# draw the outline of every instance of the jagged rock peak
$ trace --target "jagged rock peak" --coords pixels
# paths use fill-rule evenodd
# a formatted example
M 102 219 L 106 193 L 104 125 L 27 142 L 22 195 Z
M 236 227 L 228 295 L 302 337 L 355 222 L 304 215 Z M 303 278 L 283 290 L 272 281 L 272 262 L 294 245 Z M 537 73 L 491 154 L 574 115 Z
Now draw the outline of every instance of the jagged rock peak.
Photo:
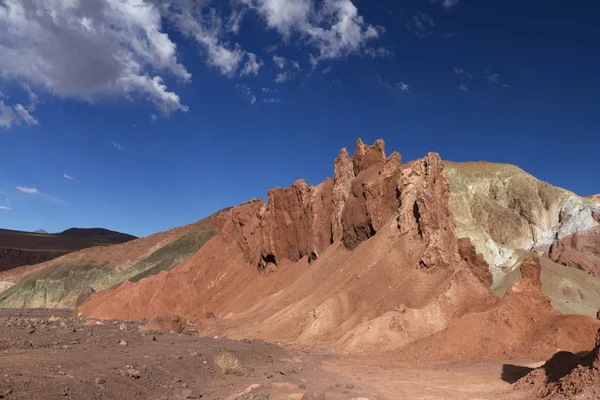
M 384 162 L 386 160 L 385 149 L 385 142 L 381 139 L 377 139 L 371 147 L 367 145 L 358 137 L 355 151 L 352 158 L 355 176 L 361 172 L 369 168 L 370 166 Z

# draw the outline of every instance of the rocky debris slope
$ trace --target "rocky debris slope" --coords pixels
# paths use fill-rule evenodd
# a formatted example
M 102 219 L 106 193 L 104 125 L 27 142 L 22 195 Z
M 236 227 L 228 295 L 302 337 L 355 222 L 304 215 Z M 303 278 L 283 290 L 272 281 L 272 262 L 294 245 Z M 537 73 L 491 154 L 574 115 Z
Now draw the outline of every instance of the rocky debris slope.
M 164 270 L 169 270 L 193 254 L 214 235 L 214 215 L 196 223 L 118 245 L 106 247 L 95 247 L 68 254 L 45 263 L 21 267 L 0 273 L 0 299 L 0 307 L 13 308 L 75 308 L 81 296 L 118 285 L 126 280 L 135 281 Z
M 556 350 L 553 344 L 533 352 L 527 346 L 548 329 L 565 329 L 564 349 L 580 349 L 588 345 L 585 333 L 597 323 L 586 317 L 562 317 L 537 288 L 534 303 L 542 308 L 542 319 L 537 319 L 529 292 L 522 294 L 517 290 L 500 302 L 490 292 L 490 275 L 484 257 L 473 249 L 469 241 L 457 239 L 455 223 L 449 207 L 451 193 L 446 170 L 438 155 L 432 152 L 421 159 L 402 164 L 399 153 L 385 157 L 383 140 L 369 147 L 359 140 L 352 159 L 344 149 L 335 161 L 334 177 L 314 187 L 298 180 L 290 188 L 270 190 L 267 202 L 255 199 L 221 214 L 216 219 L 217 235 L 194 255 L 170 272 L 164 272 L 134 284 L 126 282 L 117 289 L 100 292 L 78 308 L 85 315 L 103 318 L 132 319 L 177 315 L 197 323 L 200 333 L 290 342 L 309 347 L 324 345 L 343 352 L 399 351 L 425 342 L 430 346 L 410 355 L 418 359 L 475 359 L 502 355 L 506 348 L 473 347 L 470 329 L 484 323 L 495 329 L 501 320 L 507 343 L 522 354 L 535 354 L 544 357 Z M 450 352 L 441 342 L 435 352 L 428 349 L 436 345 L 428 340 L 449 333 L 455 348 Z M 494 330 L 482 331 L 483 344 L 497 339 Z M 510 335 L 512 314 L 515 322 L 527 328 Z
M 515 385 L 515 389 L 532 393 L 534 397 L 542 399 L 600 399 L 600 330 L 597 331 L 594 349 L 588 353 L 574 354 L 570 352 L 562 351 L 557 353 L 542 366 L 534 370 L 518 381 Z
M 589 317 L 578 315 L 564 315 L 552 307 L 550 300 L 541 290 L 541 268 L 539 258 L 534 256 L 526 259 L 520 266 L 522 278 L 509 289 L 504 297 L 500 299 L 493 305 L 476 312 L 467 313 L 451 322 L 447 328 L 401 351 L 400 357 L 418 357 L 433 360 L 465 360 L 515 358 L 520 359 L 543 359 L 561 349 L 568 349 L 574 352 L 586 351 L 593 347 L 592 337 L 594 332 L 600 327 L 600 322 Z
M 538 180 L 516 166 L 483 162 L 461 163 L 445 162 L 449 177 L 451 192 L 450 207 L 456 221 L 458 236 L 470 238 L 477 251 L 481 252 L 490 265 L 495 279 L 507 272 L 504 267 L 511 262 L 517 250 L 533 251 L 546 255 L 555 262 L 600 276 L 600 206 L 591 200 L 577 196 L 573 193 Z

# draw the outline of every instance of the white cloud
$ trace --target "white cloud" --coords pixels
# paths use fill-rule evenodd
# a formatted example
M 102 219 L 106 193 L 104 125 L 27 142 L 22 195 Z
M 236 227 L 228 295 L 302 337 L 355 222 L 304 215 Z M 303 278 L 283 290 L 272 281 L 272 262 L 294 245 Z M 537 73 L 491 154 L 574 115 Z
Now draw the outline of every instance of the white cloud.
M 267 98 L 263 99 L 263 103 L 271 104 L 274 103 L 280 103 L 283 101 L 280 98 L 272 97 L 271 98 Z
M 334 68 L 330 66 L 328 67 L 324 69 L 323 69 L 322 73 L 325 74 L 327 74 Z
M 257 61 L 257 57 L 255 54 L 251 53 L 247 53 L 248 59 L 243 69 L 240 74 L 240 76 L 254 75 L 254 76 L 258 75 L 259 70 L 263 64 L 262 61 Z
M 26 124 L 31 126 L 36 125 L 38 125 L 38 121 L 33 117 L 29 114 L 29 112 L 20 104 L 16 104 L 14 108 L 21 120 L 25 122 Z
M 9 211 L 13 210 L 12 209 L 11 207 L 5 206 L 1 206 L 0 204 L 0 210 Z
M 208 13 L 204 12 L 204 2 L 195 2 L 191 0 L 180 0 L 174 2 L 174 6 L 164 6 L 165 16 L 183 33 L 192 38 L 203 47 L 206 53 L 208 64 L 216 68 L 225 76 L 233 77 L 241 62 L 246 54 L 237 43 L 233 44 L 221 39 L 220 36 L 223 35 L 222 18 L 218 16 L 215 9 L 209 9 Z
M 245 9 L 236 9 L 234 8 L 228 19 L 229 31 L 235 33 L 233 34 L 238 34 L 242 22 L 245 15 L 246 11 Z
M 274 64 L 280 69 L 283 69 L 286 65 L 287 61 L 285 57 L 274 55 L 272 59 Z
M 70 204 L 58 198 L 48 194 L 40 191 L 36 188 L 18 186 L 15 188 L 26 194 L 32 195 L 39 196 L 45 199 L 54 203 L 64 205 Z
M 237 88 L 240 92 L 250 103 L 251 104 L 255 104 L 256 102 L 256 98 L 253 93 L 251 89 L 248 85 L 241 83 L 240 83 L 236 85 Z
M 335 59 L 359 52 L 367 47 L 368 42 L 379 37 L 381 31 L 372 25 L 365 23 L 363 17 L 358 14 L 358 10 L 351 0 L 326 0 L 317 3 L 310 0 L 237 0 L 241 3 L 245 4 L 263 17 L 268 28 L 275 30 L 287 40 L 295 33 L 299 35 L 301 39 L 318 51 L 317 59 Z
M 66 173 L 64 173 L 64 178 L 69 180 L 73 180 L 76 179 L 72 177 Z
M 37 188 L 33 188 L 27 187 L 18 186 L 15 188 L 22 192 L 28 194 L 39 194 L 39 192 Z
M 6 198 L 5 201 L 7 204 L 11 204 L 11 200 L 8 198 Z
M 124 147 L 120 144 L 116 142 L 113 141 L 112 143 L 114 148 L 119 151 L 123 149 Z
M 282 72 L 277 74 L 275 79 L 275 83 L 283 83 L 291 79 L 292 75 L 287 72 Z
M 260 90 L 264 93 L 277 93 L 280 91 L 277 89 L 266 88 L 264 87 Z
M 160 9 L 152 2 L 144 0 L 89 0 L 85 1 L 33 0 L 4 0 L 0 5 L 0 35 L 3 39 L 0 45 L 0 74 L 5 78 L 18 80 L 42 87 L 52 94 L 63 97 L 74 97 L 90 101 L 102 96 L 129 96 L 134 93 L 139 93 L 148 98 L 164 113 L 185 109 L 177 95 L 165 88 L 162 77 L 154 73 L 166 72 L 183 81 L 188 81 L 191 76 L 184 66 L 177 61 L 175 44 L 162 30 Z M 30 96 L 30 112 L 34 103 Z
M 467 92 L 469 89 L 463 84 L 462 83 L 459 87 L 459 91 L 460 90 L 464 92 Z
M 157 116 L 154 114 L 150 114 L 150 122 L 153 122 L 157 120 Z
M 410 85 L 402 81 L 400 81 L 396 86 L 397 90 L 401 91 L 402 92 L 409 92 L 410 90 Z
M 11 106 L 5 105 L 4 101 L 0 100 L 0 127 L 7 129 L 11 127 L 13 123 L 18 123 L 19 121 L 18 117 L 15 113 Z
M 455 67 L 453 69 L 455 73 L 455 74 L 460 75 L 462 75 L 465 71 L 462 69 Z
M 298 62 L 296 61 L 292 61 L 292 65 L 295 69 L 299 70 L 300 68 L 300 66 Z
M 505 83 L 504 82 L 501 86 L 504 88 L 510 88 L 511 86 Z
M 39 104 L 39 99 L 37 95 L 31 88 L 28 84 L 23 84 L 23 89 L 27 92 L 29 100 L 29 103 L 27 107 L 27 111 L 31 112 L 35 112 L 38 102 Z
M 493 83 L 497 82 L 500 77 L 500 75 L 496 73 L 497 74 L 489 75 L 491 76 L 486 76 L 485 79 L 486 79 L 492 83 Z

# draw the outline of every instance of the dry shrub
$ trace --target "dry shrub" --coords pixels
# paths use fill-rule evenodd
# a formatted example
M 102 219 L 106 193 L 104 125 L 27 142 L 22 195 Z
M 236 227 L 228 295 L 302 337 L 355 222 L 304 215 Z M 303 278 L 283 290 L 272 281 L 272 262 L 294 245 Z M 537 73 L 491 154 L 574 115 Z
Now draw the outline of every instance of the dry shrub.
M 235 375 L 239 373 L 241 364 L 239 360 L 233 355 L 229 352 L 223 352 L 215 357 L 215 363 L 222 375 Z

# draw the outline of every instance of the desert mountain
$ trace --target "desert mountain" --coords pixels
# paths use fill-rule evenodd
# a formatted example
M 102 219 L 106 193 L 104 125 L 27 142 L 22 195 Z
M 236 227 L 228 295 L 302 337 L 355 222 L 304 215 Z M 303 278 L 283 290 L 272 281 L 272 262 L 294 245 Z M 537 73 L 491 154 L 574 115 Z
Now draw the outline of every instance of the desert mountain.
M 592 337 L 600 322 L 592 318 L 600 306 L 600 280 L 594 275 L 600 268 L 596 255 L 599 206 L 590 200 L 544 183 L 514 166 L 488 163 L 444 163 L 436 152 L 403 164 L 397 151 L 387 157 L 381 139 L 369 146 L 359 140 L 352 158 L 344 148 L 335 161 L 334 176 L 314 187 L 299 179 L 289 187 L 270 190 L 267 201 L 255 199 L 191 225 L 114 246 L 82 250 L 45 263 L 0 273 L 0 281 L 11 288 L 0 293 L 0 307 L 77 307 L 84 315 L 101 318 L 170 320 L 169 315 L 177 315 L 193 322 L 201 334 L 282 341 L 309 347 L 324 345 L 341 352 L 387 351 L 422 360 L 459 360 L 512 357 L 550 357 L 558 348 L 576 352 L 592 349 Z
M 41 263 L 75 251 L 95 246 L 104 246 L 123 243 L 135 239 L 133 236 L 103 229 L 71 229 L 59 234 L 49 234 L 42 229 L 35 232 L 26 232 L 0 229 L 0 271 L 9 270 L 21 266 Z
M 353 156 L 343 149 L 335 162 L 334 178 L 312 187 L 302 180 L 294 182 L 290 188 L 270 190 L 267 203 L 257 198 L 218 215 L 215 219 L 216 235 L 195 254 L 170 271 L 157 274 L 135 283 L 127 282 L 112 290 L 100 292 L 81 305 L 78 310 L 89 317 L 132 319 L 152 318 L 175 314 L 195 322 L 201 334 L 282 341 L 308 347 L 324 345 L 341 352 L 387 351 L 427 360 L 462 360 L 512 356 L 547 357 L 560 348 L 578 352 L 593 347 L 591 333 L 600 327 L 600 322 L 584 315 L 564 315 L 551 305 L 572 293 L 543 284 L 568 270 L 583 274 L 567 280 L 576 293 L 587 279 L 594 282 L 583 290 L 597 291 L 597 278 L 552 261 L 552 245 L 567 236 L 594 229 L 594 206 L 571 193 L 540 182 L 513 166 L 444 163 L 436 153 L 404 164 L 396 151 L 387 158 L 382 140 L 369 147 L 359 140 Z M 500 299 L 491 292 L 511 274 L 513 280 Z M 586 266 L 590 271 L 597 267 L 593 259 Z M 511 221 L 513 230 L 498 226 Z M 545 278 L 542 262 L 550 266 Z M 496 332 L 504 332 L 500 341 Z M 569 265 L 568 260 L 555 259 Z

